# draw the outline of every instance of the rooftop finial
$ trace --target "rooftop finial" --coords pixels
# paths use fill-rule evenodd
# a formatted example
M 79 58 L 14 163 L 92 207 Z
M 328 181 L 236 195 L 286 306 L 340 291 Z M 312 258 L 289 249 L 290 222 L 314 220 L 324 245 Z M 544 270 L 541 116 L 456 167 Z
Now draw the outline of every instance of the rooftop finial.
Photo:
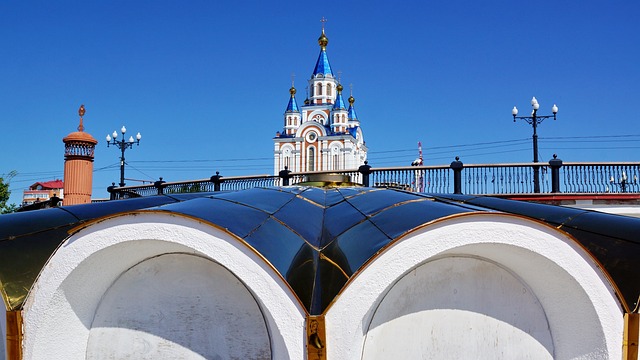
M 341 83 L 341 76 L 342 72 L 340 69 L 338 72 L 338 83 Z
M 81 132 L 84 130 L 83 121 L 83 117 L 85 113 L 85 108 L 83 104 L 82 104 L 79 109 L 78 112 L 80 119 L 79 125 L 77 129 Z
M 350 98 L 349 96 L 348 101 L 350 105 L 350 107 L 352 107 L 355 101 L 355 98 L 353 96 L 353 85 L 352 83 L 348 86 L 350 86 Z
M 294 83 L 295 75 L 293 72 L 291 76 L 292 78 L 292 85 L 290 89 L 291 98 L 292 96 L 293 98 L 296 93 L 296 90 L 294 86 Z
M 322 33 L 318 40 L 318 44 L 319 44 L 322 50 L 325 50 L 327 45 L 328 45 L 328 38 L 326 37 L 324 32 L 325 24 L 327 20 L 323 17 L 320 21 L 322 22 Z

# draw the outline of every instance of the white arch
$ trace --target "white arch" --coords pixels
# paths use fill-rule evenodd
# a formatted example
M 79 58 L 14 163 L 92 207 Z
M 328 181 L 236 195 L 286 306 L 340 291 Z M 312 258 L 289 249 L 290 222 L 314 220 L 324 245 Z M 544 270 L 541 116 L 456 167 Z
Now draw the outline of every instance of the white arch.
M 417 230 L 392 245 L 376 258 L 358 275 L 349 284 L 326 314 L 327 342 L 327 358 L 361 359 L 366 337 L 377 307 L 400 279 L 410 272 L 434 260 L 457 256 L 474 257 L 491 261 L 513 274 L 531 289 L 547 317 L 556 359 L 603 358 L 619 359 L 621 355 L 623 324 L 623 311 L 608 280 L 590 256 L 574 241 L 563 233 L 538 222 L 518 217 L 498 214 L 476 214 L 454 217 Z
M 334 170 L 341 170 L 346 168 L 344 152 L 342 151 L 344 148 L 344 144 L 339 141 L 334 141 L 329 144 L 329 152 L 328 156 L 329 162 L 329 169 Z
M 281 151 L 280 162 L 278 170 L 283 170 L 286 166 L 291 171 L 297 171 L 297 166 L 295 159 L 294 153 L 295 149 L 293 145 L 289 143 L 286 143 L 281 146 Z M 286 159 L 288 158 L 288 165 Z
M 321 126 L 326 126 L 328 122 L 328 116 L 326 112 L 322 110 L 315 110 L 310 113 L 306 116 L 307 121 L 306 121 L 301 125 L 304 126 L 304 124 L 309 123 L 313 124 L 314 123 L 323 125 Z M 314 121 L 313 119 L 317 117 L 319 117 L 323 120 L 320 122 Z
M 304 123 L 297 129 L 296 133 L 296 137 L 301 138 L 299 137 L 304 137 L 307 132 L 307 129 L 311 128 L 318 133 L 319 136 L 327 136 L 327 133 L 325 128 L 321 124 L 314 121 L 309 121 Z
M 59 359 L 84 358 L 93 320 L 101 300 L 106 292 L 119 277 L 129 269 L 147 259 L 165 254 L 178 253 L 190 253 L 212 261 L 224 267 L 243 283 L 256 300 L 264 316 L 271 343 L 272 358 L 295 359 L 303 358 L 304 328 L 305 312 L 287 285 L 269 264 L 247 246 L 227 233 L 210 225 L 193 219 L 162 212 L 144 212 L 114 217 L 93 224 L 73 235 L 62 244 L 43 269 L 27 298 L 24 308 L 24 357 L 30 359 Z

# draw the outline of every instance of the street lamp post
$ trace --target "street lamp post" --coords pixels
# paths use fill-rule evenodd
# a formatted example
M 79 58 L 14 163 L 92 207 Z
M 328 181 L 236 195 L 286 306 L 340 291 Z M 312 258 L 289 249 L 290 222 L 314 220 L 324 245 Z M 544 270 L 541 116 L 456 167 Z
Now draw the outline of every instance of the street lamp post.
M 110 135 L 106 135 L 107 146 L 113 145 L 121 150 L 120 165 L 120 180 L 119 187 L 125 187 L 124 177 L 125 155 L 125 150 L 128 148 L 132 148 L 134 143 L 139 144 L 141 138 L 141 134 L 138 132 L 135 139 L 131 135 L 127 142 L 124 136 L 127 130 L 123 125 L 121 129 L 122 136 L 122 140 L 117 140 L 118 134 L 116 130 Z
M 533 127 L 533 162 L 535 163 L 539 162 L 538 155 L 538 146 L 537 125 L 542 123 L 545 119 L 552 118 L 556 121 L 556 115 L 558 111 L 558 107 L 554 104 L 552 108 L 553 115 L 538 115 L 537 112 L 539 108 L 539 104 L 536 98 L 532 97 L 531 104 L 533 109 L 531 115 L 532 116 L 517 116 L 518 110 L 514 105 L 512 112 L 514 122 L 518 119 L 524 120 Z M 539 166 L 533 166 L 534 174 L 534 193 L 540 193 L 539 170 Z

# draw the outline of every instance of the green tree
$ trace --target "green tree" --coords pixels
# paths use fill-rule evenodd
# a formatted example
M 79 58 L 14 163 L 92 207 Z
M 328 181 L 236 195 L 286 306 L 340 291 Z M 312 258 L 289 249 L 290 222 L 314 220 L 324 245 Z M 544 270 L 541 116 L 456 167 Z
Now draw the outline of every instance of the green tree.
M 11 193 L 9 189 L 9 181 L 18 174 L 15 170 L 8 173 L 10 174 L 0 176 L 0 214 L 4 214 L 14 212 L 17 210 L 18 206 L 15 204 L 7 204 Z

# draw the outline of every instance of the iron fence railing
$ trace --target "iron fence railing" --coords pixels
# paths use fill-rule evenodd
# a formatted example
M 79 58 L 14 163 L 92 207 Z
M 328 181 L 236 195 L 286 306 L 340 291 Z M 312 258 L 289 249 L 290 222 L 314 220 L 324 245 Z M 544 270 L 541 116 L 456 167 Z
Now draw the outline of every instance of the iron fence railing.
M 239 190 L 258 187 L 286 186 L 307 181 L 312 175 L 331 174 L 348 175 L 353 183 L 374 187 L 395 188 L 417 192 L 489 195 L 534 194 L 534 168 L 539 168 L 539 177 L 540 193 L 640 193 L 640 162 L 571 162 L 565 163 L 555 158 L 548 163 L 472 164 L 464 164 L 457 160 L 448 165 L 374 168 L 366 163 L 358 169 L 314 172 L 291 172 L 285 169 L 277 175 L 236 176 L 224 177 L 218 173 L 208 179 L 174 182 L 157 181 L 152 185 L 122 187 L 110 186 L 108 190 L 112 199 L 166 194 Z
M 640 193 L 640 186 L 638 180 L 640 176 L 640 163 L 635 162 L 613 163 L 579 163 L 564 163 L 560 171 L 562 181 L 561 188 L 561 192 L 576 193 Z
M 466 194 L 513 194 L 534 193 L 533 173 L 534 166 L 537 166 L 540 170 L 540 186 L 541 192 L 545 193 L 550 192 L 549 175 L 549 167 L 542 165 L 532 165 L 531 163 L 515 163 L 511 164 L 481 164 L 465 165 L 463 170 L 462 178 L 463 176 L 462 192 Z

